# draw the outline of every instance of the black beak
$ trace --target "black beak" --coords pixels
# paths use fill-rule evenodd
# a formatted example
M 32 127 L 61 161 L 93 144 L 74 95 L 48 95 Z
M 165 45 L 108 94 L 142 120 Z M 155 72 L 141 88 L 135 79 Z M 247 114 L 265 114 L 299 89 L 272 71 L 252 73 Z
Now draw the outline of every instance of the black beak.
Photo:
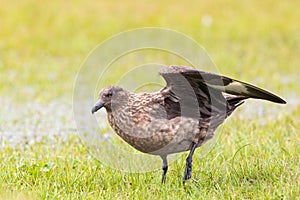
M 91 113 L 92 111 L 92 115 L 93 114 L 103 107 L 104 105 L 104 103 L 100 101 L 98 101 L 94 106 L 92 109 Z

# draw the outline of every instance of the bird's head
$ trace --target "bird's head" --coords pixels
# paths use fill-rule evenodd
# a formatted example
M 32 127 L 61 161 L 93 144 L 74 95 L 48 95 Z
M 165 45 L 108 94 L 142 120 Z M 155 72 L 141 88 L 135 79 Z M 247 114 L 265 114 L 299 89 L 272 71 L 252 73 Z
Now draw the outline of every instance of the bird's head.
M 130 93 L 124 89 L 120 87 L 116 86 L 109 86 L 102 89 L 99 94 L 98 100 L 92 109 L 92 114 L 93 114 L 103 107 L 105 107 L 107 111 L 111 111 L 112 109 L 116 110 L 126 103 Z

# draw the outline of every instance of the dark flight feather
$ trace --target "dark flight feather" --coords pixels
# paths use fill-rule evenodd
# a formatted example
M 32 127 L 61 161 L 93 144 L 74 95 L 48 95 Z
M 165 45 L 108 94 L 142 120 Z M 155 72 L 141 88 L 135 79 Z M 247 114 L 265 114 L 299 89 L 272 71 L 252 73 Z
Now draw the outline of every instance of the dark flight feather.
M 246 98 L 251 98 L 267 100 L 272 102 L 284 104 L 287 103 L 283 99 L 265 90 L 261 89 L 257 87 L 244 82 L 229 78 L 230 77 L 223 76 L 186 67 L 180 66 L 172 66 L 168 67 L 160 69 L 160 74 L 164 77 L 167 82 L 168 86 L 177 86 L 176 81 L 180 74 L 189 82 L 192 87 L 203 87 L 204 84 L 206 87 L 214 89 L 218 91 L 227 93 L 233 95 L 239 96 L 243 96 Z

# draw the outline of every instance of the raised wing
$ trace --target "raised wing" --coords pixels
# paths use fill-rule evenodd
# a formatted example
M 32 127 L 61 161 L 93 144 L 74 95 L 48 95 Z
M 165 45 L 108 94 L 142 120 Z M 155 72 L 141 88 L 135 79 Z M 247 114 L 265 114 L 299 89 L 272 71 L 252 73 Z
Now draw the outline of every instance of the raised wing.
M 231 108 L 223 94 L 226 93 L 237 97 L 236 98 L 230 97 L 231 100 L 237 99 L 241 100 L 249 98 L 262 99 L 277 103 L 286 103 L 283 99 L 267 91 L 246 83 L 223 76 L 198 70 L 192 68 L 180 66 L 170 66 L 161 69 L 159 72 L 167 82 L 167 86 L 162 91 L 166 96 L 166 103 L 169 108 L 173 109 L 174 115 L 175 117 L 176 109 L 181 111 L 185 109 L 187 113 L 196 109 L 197 111 L 197 104 L 201 115 L 206 115 L 210 116 L 214 113 L 221 113 Z M 176 115 L 180 115 L 178 111 Z M 195 113 L 191 114 L 196 116 Z

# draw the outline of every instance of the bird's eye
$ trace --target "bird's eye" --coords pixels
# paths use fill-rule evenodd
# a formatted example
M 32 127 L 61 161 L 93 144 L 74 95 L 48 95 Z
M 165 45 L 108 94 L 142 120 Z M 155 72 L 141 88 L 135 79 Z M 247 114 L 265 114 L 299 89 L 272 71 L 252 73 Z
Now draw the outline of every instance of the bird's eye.
M 113 94 L 111 91 L 105 94 L 106 97 L 111 97 Z

